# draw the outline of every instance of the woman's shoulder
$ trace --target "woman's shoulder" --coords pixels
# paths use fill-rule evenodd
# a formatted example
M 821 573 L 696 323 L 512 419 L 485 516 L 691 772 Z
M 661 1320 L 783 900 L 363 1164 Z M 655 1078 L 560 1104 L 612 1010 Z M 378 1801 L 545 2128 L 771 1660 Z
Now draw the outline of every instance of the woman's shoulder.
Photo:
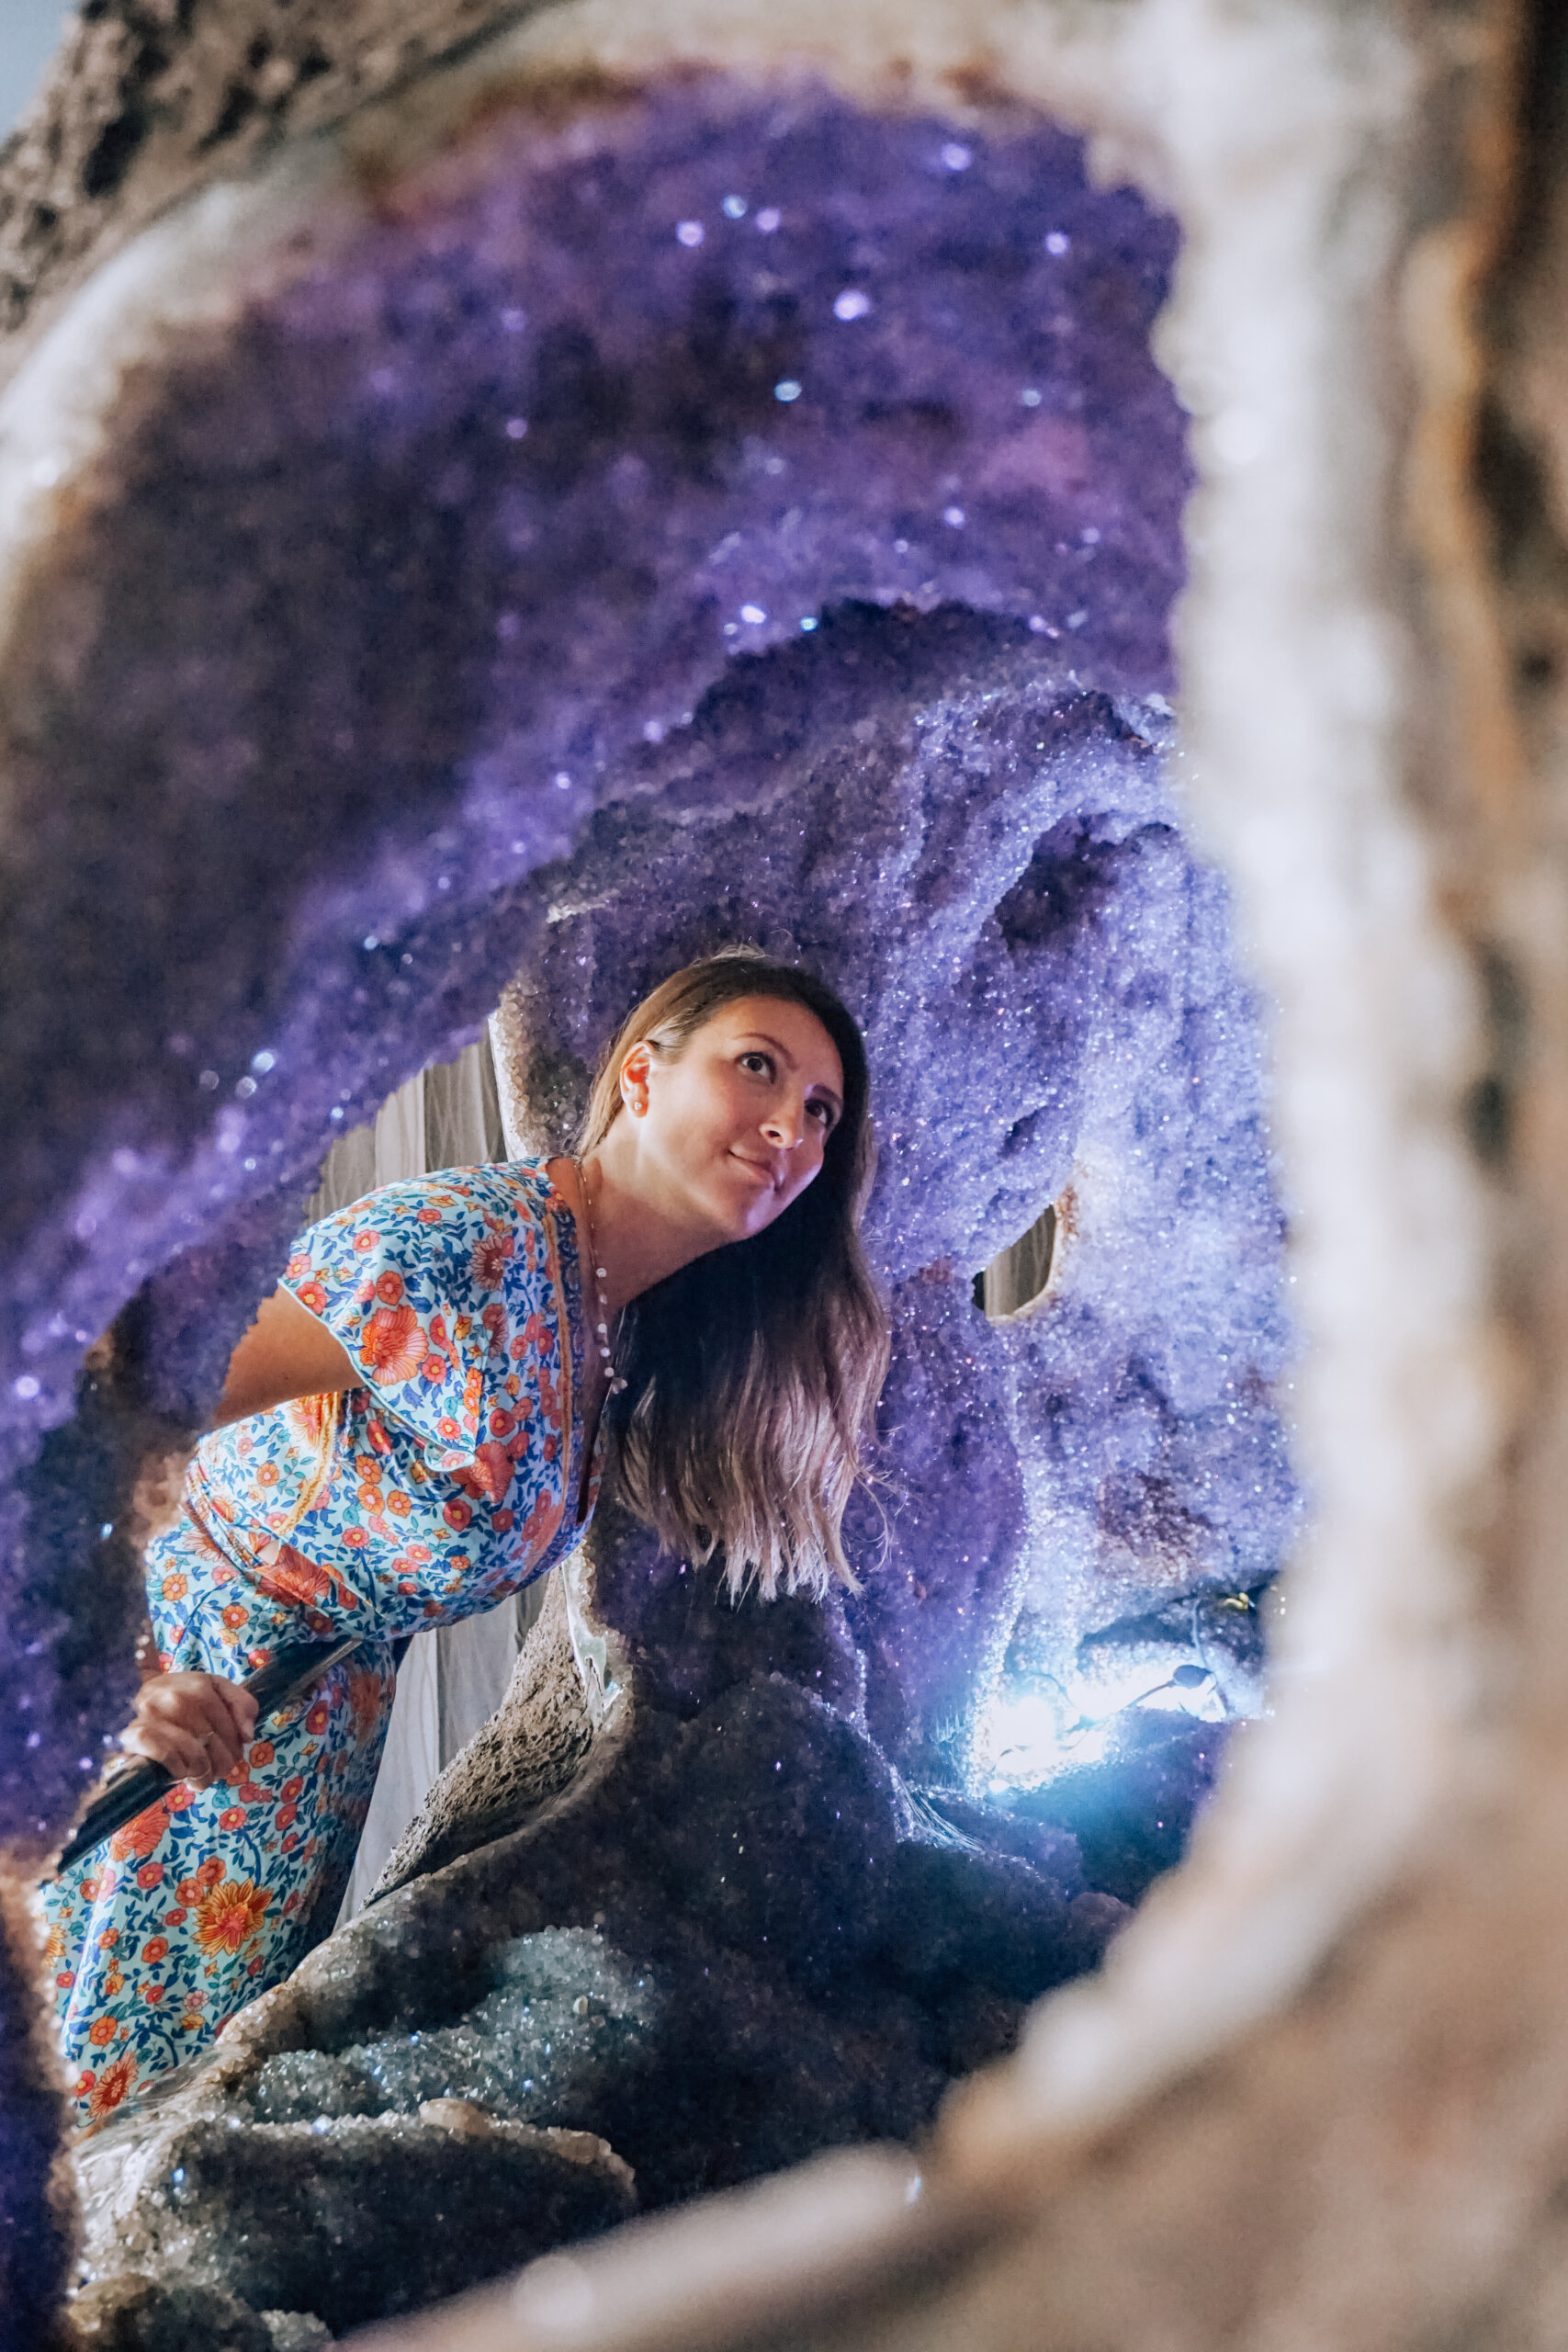
M 428 1387 L 418 1392 L 436 1418 L 462 1419 L 451 1398 L 437 1394 L 446 1366 L 468 1408 L 465 1382 L 481 1376 L 505 1329 L 549 1312 L 564 1255 L 555 1220 L 562 1204 L 542 1162 L 513 1161 L 441 1170 L 381 1188 L 300 1234 L 283 1274 L 284 1284 L 338 1337 L 379 1389 L 396 1392 L 397 1410 L 404 1413 L 414 1375 Z
M 561 1204 L 543 1159 L 520 1159 L 445 1169 L 388 1185 L 367 1197 L 399 1210 L 406 1205 L 417 1214 L 485 1216 L 501 1212 L 541 1221 Z
M 498 1216 L 541 1223 L 561 1205 L 543 1160 L 525 1159 L 449 1168 L 396 1181 L 378 1187 L 319 1220 L 308 1232 L 386 1230 L 403 1226 L 430 1229 L 481 1225 Z
M 481 1248 L 487 1240 L 514 1240 L 520 1233 L 537 1237 L 542 1245 L 548 1242 L 556 1216 L 565 1204 L 550 1181 L 546 1161 L 530 1159 L 494 1163 L 437 1171 L 411 1182 L 407 1199 L 389 1204 L 395 1216 L 409 1216 L 433 1244 Z
M 565 1207 L 542 1160 L 518 1160 L 442 1170 L 382 1186 L 308 1227 L 298 1236 L 283 1279 L 297 1290 L 303 1280 L 353 1282 L 383 1265 L 469 1268 L 484 1288 L 491 1285 L 504 1265 L 540 1262 L 550 1255 L 555 1217 Z M 316 1300 L 304 1301 L 320 1313 Z

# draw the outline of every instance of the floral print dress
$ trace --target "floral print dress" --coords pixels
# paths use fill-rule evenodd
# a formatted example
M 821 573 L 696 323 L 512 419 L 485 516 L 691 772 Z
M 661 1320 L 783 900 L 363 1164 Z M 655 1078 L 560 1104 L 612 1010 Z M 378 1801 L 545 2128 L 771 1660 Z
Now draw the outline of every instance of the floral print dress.
M 287 1265 L 285 1286 L 337 1337 L 364 1374 L 363 1387 L 289 1403 L 208 1435 L 191 1463 L 179 1524 L 148 1546 L 146 1585 L 164 1669 L 207 1670 L 237 1679 L 265 1662 L 278 1645 L 361 1634 L 363 1643 L 307 1696 L 262 1722 L 236 1770 L 204 1793 L 181 1784 L 42 1894 L 65 2062 L 82 2121 L 91 2130 L 157 2075 L 205 2046 L 237 2009 L 284 1977 L 333 1924 L 376 1779 L 395 1687 L 394 1643 L 487 1609 L 546 1571 L 580 1541 L 581 1418 L 574 1407 L 586 1358 L 574 1220 L 540 1162 L 451 1170 L 391 1185 L 306 1229 Z

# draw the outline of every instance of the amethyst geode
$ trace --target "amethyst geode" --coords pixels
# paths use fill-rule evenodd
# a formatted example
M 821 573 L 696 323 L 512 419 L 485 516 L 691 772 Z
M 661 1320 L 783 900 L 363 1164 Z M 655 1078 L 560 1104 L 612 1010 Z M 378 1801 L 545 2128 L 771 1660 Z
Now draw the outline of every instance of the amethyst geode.
M 897 1351 L 882 1409 L 881 1506 L 857 1509 L 852 1550 L 865 1584 L 851 1618 L 871 1661 L 870 1724 L 901 1767 L 941 1781 L 974 1781 L 986 1700 L 1010 1684 L 1111 1685 L 1107 1645 L 1151 1685 L 1186 1658 L 1236 1703 L 1257 1658 L 1251 1600 L 1277 1567 L 1295 1505 L 1280 1426 L 1268 1399 L 1287 1336 L 1279 1303 L 1280 1229 L 1263 1137 L 1254 1010 L 1231 968 L 1224 887 L 1184 850 L 1164 780 L 1162 706 L 1095 691 L 1025 627 L 947 609 L 931 616 L 853 607 L 829 615 L 810 642 L 739 666 L 686 729 L 634 763 L 643 797 L 596 816 L 576 854 L 539 881 L 542 944 L 508 994 L 503 1023 L 537 1148 L 558 1148 L 581 1102 L 593 1050 L 632 999 L 664 971 L 727 937 L 747 936 L 829 973 L 864 1023 L 875 1079 L 882 1158 L 867 1229 L 892 1293 Z M 1055 1197 L 1061 1202 L 1058 1266 L 1044 1310 L 994 1327 L 975 1307 L 973 1274 Z M 755 780 L 742 814 L 723 807 L 739 775 Z
M 1039 1688 L 1081 1695 L 1195 1659 L 1224 1708 L 1246 1702 L 1253 1598 L 1278 1565 L 1294 1505 L 1272 1393 L 1285 1341 L 1252 1006 L 1232 970 L 1223 887 L 1186 852 L 1165 780 L 1169 605 L 1180 578 L 1185 422 L 1147 347 L 1175 252 L 1175 228 L 1130 192 L 1090 187 L 1078 142 L 1035 120 L 968 127 L 694 81 L 491 116 L 455 151 L 320 226 L 276 285 L 125 383 L 107 458 L 73 492 L 6 657 L 0 745 L 15 814 L 0 872 L 1 1076 L 13 1174 L 1 1203 L 0 1809 L 7 1837 L 36 1852 L 59 1837 L 129 1700 L 135 1564 L 118 1529 L 126 1435 L 115 1396 L 77 1384 L 83 1347 L 132 1293 L 141 1412 L 177 1424 L 205 1408 L 331 1136 L 474 1027 L 521 966 L 514 1012 L 540 1138 L 558 1135 L 595 1049 L 637 992 L 685 955 L 739 937 L 812 963 L 867 1025 L 883 1152 L 869 1230 L 897 1327 L 881 1450 L 890 1550 L 867 1515 L 854 1532 L 866 1585 L 849 1617 L 868 1676 L 860 1729 L 908 1775 L 984 1814 L 987 1710 Z M 973 1304 L 974 1272 L 1059 1198 L 1062 1271 L 1043 1313 L 997 1328 Z M 14 2244 L 40 2228 L 36 2133 L 0 2131 Z M 51 2262 L 36 2254 L 27 2293 L 49 2300 Z

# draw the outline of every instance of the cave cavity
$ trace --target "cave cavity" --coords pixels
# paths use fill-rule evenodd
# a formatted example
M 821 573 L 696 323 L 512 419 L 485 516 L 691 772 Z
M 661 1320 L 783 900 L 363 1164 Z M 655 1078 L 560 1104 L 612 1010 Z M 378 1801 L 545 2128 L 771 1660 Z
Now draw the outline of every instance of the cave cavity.
M 1255 1002 L 1235 963 L 1225 887 L 1188 844 L 1174 784 L 1169 607 L 1181 580 L 1186 421 L 1147 344 L 1177 253 L 1174 225 L 1130 190 L 1091 187 L 1079 143 L 1046 123 L 869 113 L 825 93 L 688 81 L 550 119 L 498 111 L 457 152 L 350 198 L 236 288 L 223 324 L 174 329 L 121 394 L 103 453 L 77 476 L 5 653 L 6 753 L 23 820 L 4 855 L 6 1080 L 32 1107 L 6 1204 L 3 1418 L 18 1474 L 6 1673 L 28 1707 L 0 1708 L 0 1781 L 18 1838 L 59 1835 L 106 1731 L 127 1713 L 134 1562 L 117 1487 L 130 1455 L 122 1405 L 170 1430 L 198 1419 L 333 1136 L 474 1030 L 498 999 L 513 1142 L 562 1146 L 596 1054 L 629 1003 L 679 961 L 741 939 L 822 971 L 866 1027 L 882 1152 L 867 1236 L 895 1317 L 877 1495 L 851 1530 L 863 1590 L 845 1603 L 729 1613 L 620 1519 L 605 1515 L 577 1607 L 614 1658 L 580 1776 L 498 1816 L 459 1776 L 369 1912 L 306 1967 L 171 2120 L 130 2239 L 245 2298 L 292 2291 L 286 2231 L 254 2277 L 225 2266 L 302 2124 L 288 2098 L 344 2097 L 328 2139 L 337 2193 L 380 2227 L 369 2182 L 396 2138 L 412 2211 L 460 2165 L 423 2076 L 367 2114 L 352 2086 L 412 2032 L 465 2033 L 548 1935 L 561 1968 L 722 1982 L 726 2120 L 660 2152 L 654 2107 L 493 2112 L 479 2072 L 434 2094 L 491 2114 L 496 2198 L 547 2154 L 521 2134 L 560 2124 L 636 2146 L 647 2201 L 695 2194 L 839 2140 L 919 2130 L 952 2078 L 1011 2045 L 1028 1999 L 1088 1966 L 1180 1841 L 1233 1721 L 1259 1703 L 1259 1608 L 1298 1512 L 1277 1392 L 1290 1353 Z M 1050 1212 L 1050 1283 L 1003 1320 L 976 1306 L 975 1278 Z M 658 2035 L 647 2026 L 660 2102 L 712 2091 L 711 2049 Z M 789 2049 L 815 2051 L 841 2097 L 796 2076 L 754 2129 L 761 2087 Z M 82 1345 L 129 1296 L 118 1357 L 78 1386 Z M 449 2290 L 411 2253 L 388 2309 Z M 618 2211 L 625 2182 L 607 2164 L 572 2211 Z M 205 2151 L 188 2198 L 173 2197 L 182 2131 Z
M 145 1403 L 170 1419 L 199 1412 L 332 1133 L 476 1024 L 502 985 L 555 932 L 548 885 L 604 823 L 739 824 L 800 844 L 787 805 L 807 741 L 832 765 L 836 873 L 799 865 L 796 903 L 714 889 L 675 945 L 773 926 L 895 1035 L 897 1001 L 952 1023 L 975 910 L 1018 886 L 1021 811 L 986 790 L 990 775 L 1076 773 L 1164 711 L 1188 465 L 1182 413 L 1147 349 L 1176 251 L 1175 226 L 1131 190 L 1091 187 L 1077 140 L 1020 114 L 966 123 L 858 108 L 825 92 L 692 80 L 583 106 L 491 110 L 457 149 L 369 188 L 334 185 L 258 265 L 258 231 L 197 324 L 175 313 L 212 248 L 169 233 L 131 295 L 144 323 L 142 363 L 119 375 L 98 455 L 63 481 L 6 644 L 5 752 L 17 812 L 1 877 L 7 1095 L 29 1103 L 6 1200 L 3 1417 L 15 1465 L 71 1413 L 83 1344 L 144 1281 Z M 130 1669 L 107 1602 L 85 1645 L 60 1622 L 129 1574 L 96 1436 L 11 1527 L 16 1679 L 32 1698 L 3 1713 L 7 1827 L 38 1839 L 67 1819 L 104 1728 L 124 1714 Z M 896 1282 L 1040 1214 L 1050 1138 L 1004 1148 L 983 1119 L 954 1161 L 884 1066 L 886 1273 Z M 895 743 L 877 743 L 878 704 L 942 776 L 929 807 L 855 809 Z M 646 975 L 633 927 L 616 944 L 626 996 Z M 912 922 L 898 876 L 924 857 L 923 902 Z

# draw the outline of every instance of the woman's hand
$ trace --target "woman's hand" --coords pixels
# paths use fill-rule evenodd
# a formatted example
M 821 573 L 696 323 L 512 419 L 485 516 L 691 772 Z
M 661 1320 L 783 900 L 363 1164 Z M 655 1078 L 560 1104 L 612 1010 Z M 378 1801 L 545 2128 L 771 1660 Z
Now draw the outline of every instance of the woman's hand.
M 257 1702 L 239 1684 L 205 1672 L 174 1672 L 151 1676 L 140 1688 L 135 1714 L 120 1743 L 124 1751 L 153 1760 L 196 1789 L 204 1790 L 233 1770 L 256 1730 Z

